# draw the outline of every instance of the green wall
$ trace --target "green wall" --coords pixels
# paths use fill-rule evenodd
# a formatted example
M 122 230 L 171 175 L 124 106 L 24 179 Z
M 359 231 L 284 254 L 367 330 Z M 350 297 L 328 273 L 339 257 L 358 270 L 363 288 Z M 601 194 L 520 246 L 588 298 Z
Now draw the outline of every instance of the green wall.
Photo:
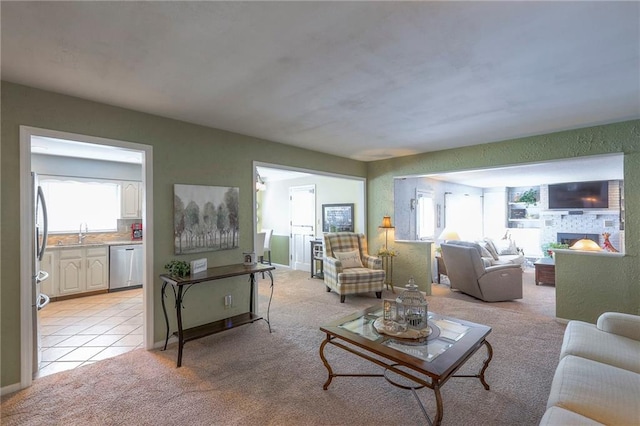
M 380 217 L 385 213 L 393 211 L 393 177 L 398 176 L 464 170 L 519 164 L 610 153 L 624 153 L 624 188 L 626 211 L 625 245 L 625 257 L 595 257 L 591 255 L 574 253 L 558 256 L 556 268 L 556 315 L 560 318 L 594 322 L 600 313 L 611 310 L 636 314 L 640 314 L 640 265 L 638 257 L 640 253 L 640 120 L 625 122 L 469 147 L 416 155 L 368 163 L 368 233 L 373 236 Z M 423 269 L 424 249 L 416 244 L 395 242 L 395 246 L 401 251 L 394 264 L 394 271 L 404 271 L 404 275 L 418 275 Z
M 274 235 L 271 240 L 271 248 L 272 254 L 271 259 L 272 263 L 283 265 L 290 265 L 289 252 L 289 238 L 284 236 L 280 236 Z
M 241 262 L 243 249 L 252 247 L 253 194 L 254 190 L 252 162 L 256 160 L 287 166 L 311 169 L 350 176 L 367 177 L 365 163 L 160 117 L 13 84 L 2 81 L 1 92 L 1 210 L 2 227 L 0 285 L 0 325 L 1 387 L 20 382 L 20 244 L 19 225 L 20 221 L 19 200 L 19 126 L 22 125 L 151 145 L 153 149 L 153 164 L 154 278 L 164 272 L 163 265 L 176 257 L 173 253 L 173 183 L 240 187 L 240 249 L 179 257 L 184 261 L 207 256 L 209 266 Z M 236 309 L 224 310 L 222 301 L 224 294 L 237 288 L 233 280 L 219 286 L 202 286 L 192 289 L 185 303 L 192 303 L 189 309 L 190 321 L 197 322 L 225 317 Z M 160 287 L 156 278 L 148 284 L 154 285 L 154 311 L 155 341 L 164 340 L 164 323 L 160 301 Z M 239 289 L 235 298 L 238 311 L 248 294 Z
M 573 254 L 559 257 L 557 271 L 558 317 L 594 321 L 599 313 L 608 310 L 640 313 L 640 267 L 638 260 L 640 241 L 640 120 L 477 146 L 364 163 L 169 119 L 3 82 L 1 89 L 1 198 L 2 240 L 0 244 L 0 325 L 1 387 L 17 383 L 20 379 L 20 295 L 19 126 L 23 125 L 152 145 L 153 149 L 154 193 L 154 276 L 164 273 L 162 266 L 174 257 L 172 235 L 173 183 L 230 186 L 240 187 L 241 225 L 240 249 L 179 257 L 186 260 L 206 255 L 210 266 L 239 262 L 243 248 L 251 247 L 252 197 L 252 160 L 368 178 L 367 193 L 369 246 L 376 247 L 382 235 L 377 228 L 383 215 L 393 214 L 393 176 L 471 169 L 617 152 L 625 152 L 626 255 L 619 258 L 600 258 L 595 262 L 592 257 Z M 429 291 L 431 251 L 428 243 L 394 243 L 399 255 L 394 262 L 394 283 L 401 286 L 413 275 L 423 290 Z M 222 295 L 236 287 L 231 282 L 220 286 L 203 286 L 189 297 L 197 305 L 190 309 L 196 323 L 212 312 L 222 318 L 230 312 L 222 309 Z M 163 339 L 164 329 L 157 278 L 154 283 L 155 341 Z M 563 294 L 580 300 L 562 300 Z

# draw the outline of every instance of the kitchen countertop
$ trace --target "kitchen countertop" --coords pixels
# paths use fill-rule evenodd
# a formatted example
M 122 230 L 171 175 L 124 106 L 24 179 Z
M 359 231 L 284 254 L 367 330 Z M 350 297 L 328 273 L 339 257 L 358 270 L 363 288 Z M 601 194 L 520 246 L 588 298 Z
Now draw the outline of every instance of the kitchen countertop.
M 114 246 L 123 245 L 131 245 L 142 244 L 142 240 L 134 240 L 136 241 L 128 240 L 123 240 L 119 241 L 111 241 L 99 242 L 79 243 L 55 245 L 47 245 L 46 250 L 54 250 L 67 249 L 89 247 Z

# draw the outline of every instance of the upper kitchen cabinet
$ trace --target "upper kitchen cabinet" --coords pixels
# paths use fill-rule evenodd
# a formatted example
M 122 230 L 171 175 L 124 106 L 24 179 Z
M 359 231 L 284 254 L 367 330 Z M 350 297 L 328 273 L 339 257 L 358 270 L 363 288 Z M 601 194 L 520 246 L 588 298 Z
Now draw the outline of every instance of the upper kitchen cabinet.
M 122 181 L 121 186 L 121 219 L 136 219 L 141 218 L 141 201 L 142 197 L 141 195 L 142 187 L 141 182 L 135 181 Z

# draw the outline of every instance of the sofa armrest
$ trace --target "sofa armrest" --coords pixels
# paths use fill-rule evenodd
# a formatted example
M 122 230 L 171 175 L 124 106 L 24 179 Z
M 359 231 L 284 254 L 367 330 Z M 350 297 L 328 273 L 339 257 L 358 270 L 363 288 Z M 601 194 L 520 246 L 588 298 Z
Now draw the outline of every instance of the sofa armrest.
M 491 266 L 484 268 L 487 273 L 494 271 L 505 269 L 516 269 L 520 270 L 521 273 L 522 271 L 520 265 L 518 265 L 510 263 L 511 264 L 500 264 Z
M 635 340 L 640 341 L 640 316 L 614 312 L 606 312 L 599 316 L 597 323 L 597 328 L 603 331 L 615 334 Z

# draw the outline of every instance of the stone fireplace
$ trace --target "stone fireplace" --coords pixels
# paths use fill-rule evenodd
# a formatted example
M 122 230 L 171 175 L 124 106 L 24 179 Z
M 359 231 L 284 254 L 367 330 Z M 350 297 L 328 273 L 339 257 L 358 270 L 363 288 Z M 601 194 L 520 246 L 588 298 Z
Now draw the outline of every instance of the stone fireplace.
M 595 242 L 600 246 L 600 235 L 591 233 L 557 233 L 557 242 L 560 243 L 567 244 L 571 246 L 576 242 L 581 239 L 589 239 Z

